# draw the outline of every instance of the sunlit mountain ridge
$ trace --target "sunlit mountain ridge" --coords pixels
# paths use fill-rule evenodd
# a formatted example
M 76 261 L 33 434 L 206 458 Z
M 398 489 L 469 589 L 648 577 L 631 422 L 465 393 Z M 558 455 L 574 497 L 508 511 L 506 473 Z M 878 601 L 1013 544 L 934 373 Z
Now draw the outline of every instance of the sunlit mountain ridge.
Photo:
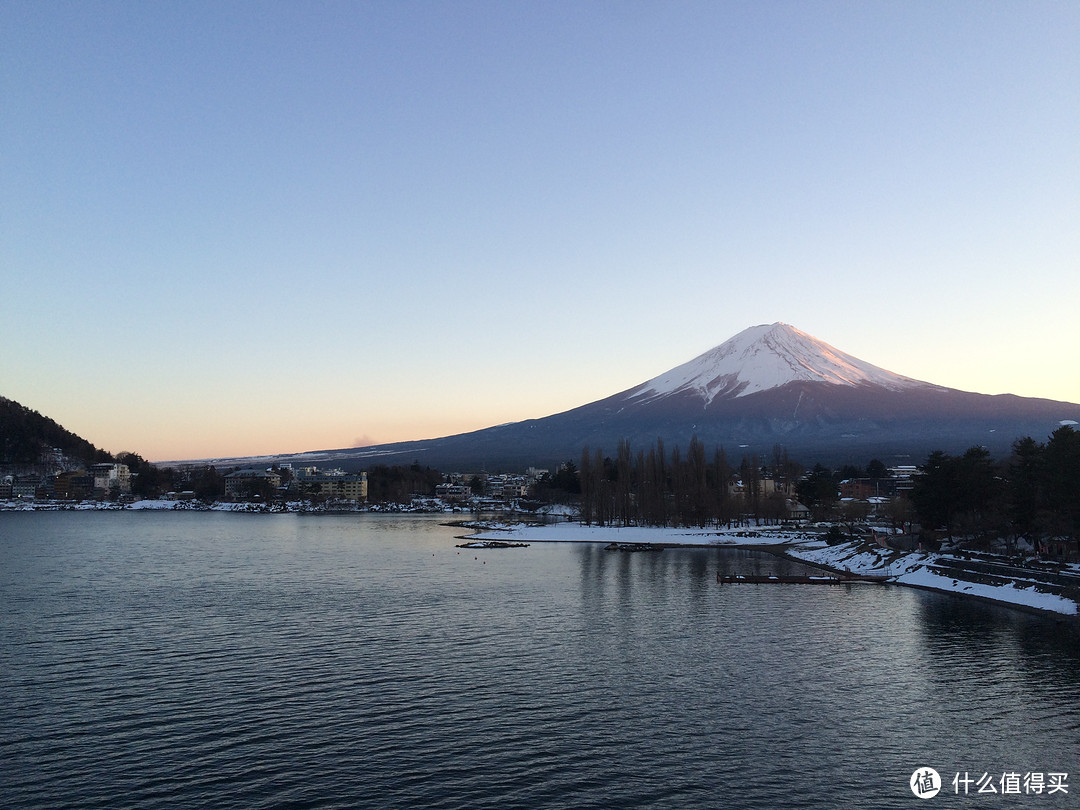
M 549 466 L 579 458 L 585 447 L 613 454 L 622 439 L 641 450 L 661 439 L 668 447 L 687 446 L 694 436 L 708 448 L 721 447 L 733 458 L 755 454 L 766 458 L 778 445 L 802 463 L 865 463 L 874 457 L 890 463 L 920 463 L 930 451 L 961 452 L 972 446 L 986 446 L 995 456 L 1007 456 L 1014 440 L 1028 435 L 1042 442 L 1063 422 L 1080 421 L 1079 404 L 1011 395 L 988 395 L 963 391 L 899 375 L 855 357 L 789 325 L 776 323 L 750 327 L 702 355 L 623 392 L 558 414 L 445 437 L 372 446 L 259 457 L 267 462 L 330 463 L 348 468 L 363 468 L 379 463 L 420 463 L 445 470 L 468 469 L 509 470 Z M 218 459 L 221 463 L 251 459 Z

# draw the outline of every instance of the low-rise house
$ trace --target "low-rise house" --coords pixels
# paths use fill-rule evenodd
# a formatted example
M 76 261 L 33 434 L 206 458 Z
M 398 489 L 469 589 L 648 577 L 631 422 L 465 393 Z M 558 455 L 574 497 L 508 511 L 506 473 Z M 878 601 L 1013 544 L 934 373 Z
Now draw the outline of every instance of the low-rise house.
M 472 494 L 471 488 L 466 485 L 458 483 L 444 483 L 436 486 L 435 491 L 436 497 L 448 503 L 459 503 L 468 500 Z
M 507 500 L 526 497 L 528 494 L 529 487 L 527 482 L 519 481 L 505 481 L 502 486 L 502 497 Z
M 786 506 L 788 518 L 792 520 L 802 521 L 806 521 L 810 520 L 811 514 L 809 508 L 793 499 L 786 499 Z
M 897 491 L 897 483 L 895 479 L 889 478 L 852 478 L 840 482 L 840 493 L 842 498 L 852 498 L 860 500 L 867 500 L 871 498 L 890 498 L 895 496 Z
M 761 498 L 765 498 L 776 495 L 791 495 L 793 487 L 790 483 L 778 482 L 772 478 L 760 478 L 756 480 L 757 496 Z M 737 498 L 744 498 L 753 496 L 749 488 L 754 485 L 753 481 L 748 482 L 741 479 L 734 479 L 728 485 L 728 495 Z

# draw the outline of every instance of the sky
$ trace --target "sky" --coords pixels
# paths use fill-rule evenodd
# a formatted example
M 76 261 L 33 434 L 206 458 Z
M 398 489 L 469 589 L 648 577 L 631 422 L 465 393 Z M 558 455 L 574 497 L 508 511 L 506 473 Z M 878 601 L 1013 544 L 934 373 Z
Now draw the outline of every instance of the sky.
M 1069 2 L 634 2 L 272 2 L 0 2 L 0 394 L 45 414 L 100 447 L 159 461 L 296 452 L 436 437 L 556 413 L 626 390 L 690 359 L 752 325 L 784 321 L 861 359 L 907 376 L 965 390 L 1080 401 L 1080 4 Z

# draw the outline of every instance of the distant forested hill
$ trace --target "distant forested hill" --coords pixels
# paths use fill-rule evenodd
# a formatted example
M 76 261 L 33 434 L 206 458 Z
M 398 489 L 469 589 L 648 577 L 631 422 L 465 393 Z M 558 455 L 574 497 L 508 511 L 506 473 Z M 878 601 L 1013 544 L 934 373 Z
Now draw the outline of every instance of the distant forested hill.
M 41 460 L 42 446 L 61 449 L 65 455 L 88 464 L 112 460 L 112 455 L 95 447 L 92 443 L 67 430 L 53 420 L 10 399 L 0 397 L 0 464 L 38 464 Z

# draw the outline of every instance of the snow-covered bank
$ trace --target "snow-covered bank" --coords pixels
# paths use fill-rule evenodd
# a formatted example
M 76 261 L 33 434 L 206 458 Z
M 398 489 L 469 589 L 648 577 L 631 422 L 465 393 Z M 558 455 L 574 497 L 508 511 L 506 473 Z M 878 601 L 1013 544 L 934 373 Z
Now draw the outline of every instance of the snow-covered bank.
M 837 571 L 866 575 L 889 576 L 897 584 L 964 596 L 974 596 L 1008 605 L 1070 616 L 1078 616 L 1078 601 L 1047 590 L 1061 590 L 1038 580 L 1037 571 L 1029 578 L 1018 577 L 1003 584 L 990 584 L 940 574 L 934 567 L 944 559 L 954 566 L 957 559 L 923 552 L 901 553 L 864 541 L 852 541 L 829 546 L 820 538 L 796 531 L 773 529 L 744 529 L 726 530 L 679 528 L 587 526 L 570 522 L 546 525 L 490 524 L 477 525 L 479 532 L 469 540 L 512 540 L 518 542 L 648 543 L 690 546 L 766 547 L 800 561 Z
M 1025 588 L 1021 579 L 1004 585 L 993 585 L 954 579 L 934 572 L 921 566 L 897 576 L 895 581 L 899 584 L 978 597 L 1004 603 L 1074 616 L 1078 614 L 1077 602 L 1063 596 L 1037 591 L 1038 584 L 1032 579 Z
M 844 543 L 836 546 L 802 544 L 786 550 L 788 555 L 812 563 L 860 574 L 888 575 L 897 584 L 954 594 L 977 597 L 1006 604 L 1073 616 L 1078 616 L 1078 605 L 1075 600 L 1055 593 L 1045 592 L 1051 588 L 1034 577 L 1017 579 L 1001 584 L 989 584 L 941 574 L 934 567 L 944 561 L 955 564 L 955 558 L 923 552 L 900 554 L 881 548 L 862 546 L 852 543 Z
M 0 512 L 16 511 L 21 512 L 46 511 L 118 511 L 125 507 L 121 504 L 103 501 L 37 501 L 5 500 L 0 502 Z
M 303 506 L 302 502 L 289 503 L 282 506 L 270 506 L 262 504 L 217 502 L 209 505 L 199 501 L 181 500 L 140 500 L 128 503 L 90 500 L 82 501 L 24 501 L 10 500 L 0 502 L 0 511 L 155 511 L 211 511 L 234 512 L 280 512 L 299 511 Z
M 480 532 L 468 538 L 481 540 L 513 538 L 518 541 L 554 542 L 625 543 L 654 543 L 693 546 L 738 545 L 775 545 L 805 540 L 805 536 L 796 532 L 779 530 L 740 529 L 724 530 L 685 528 L 587 526 L 571 521 L 544 525 L 508 524 L 488 523 L 476 524 Z
M 0 500 L 0 511 L 201 511 L 271 514 L 279 514 L 305 512 L 316 513 L 368 513 L 388 512 L 397 513 L 471 513 L 472 510 L 465 509 L 433 499 L 418 499 L 410 503 L 394 504 L 359 504 L 351 502 L 332 502 L 316 504 L 299 500 L 280 503 L 224 502 L 206 503 L 196 500 L 149 499 L 126 502 L 88 500 L 82 501 L 38 500 L 32 501 L 10 500 Z

